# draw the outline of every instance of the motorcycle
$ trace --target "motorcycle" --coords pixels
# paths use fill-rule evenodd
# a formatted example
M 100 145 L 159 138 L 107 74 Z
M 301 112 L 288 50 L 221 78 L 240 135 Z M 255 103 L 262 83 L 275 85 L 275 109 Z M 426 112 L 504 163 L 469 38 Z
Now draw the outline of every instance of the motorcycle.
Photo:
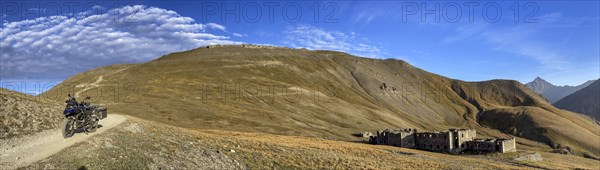
M 66 138 L 72 137 L 77 129 L 82 129 L 86 134 L 95 132 L 98 127 L 98 121 L 107 117 L 107 109 L 103 107 L 94 106 L 84 100 L 90 99 L 89 95 L 81 102 L 77 102 L 77 100 L 69 94 L 68 95 L 69 98 L 66 102 L 66 106 L 63 112 L 65 119 L 62 127 L 63 137 Z

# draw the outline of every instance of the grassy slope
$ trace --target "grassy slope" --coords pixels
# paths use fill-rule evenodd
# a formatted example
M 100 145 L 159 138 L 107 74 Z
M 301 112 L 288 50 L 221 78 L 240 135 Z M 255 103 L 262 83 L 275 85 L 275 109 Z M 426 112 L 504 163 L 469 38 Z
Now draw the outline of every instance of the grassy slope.
M 466 82 L 450 79 L 421 70 L 401 61 L 360 58 L 337 52 L 282 49 L 250 49 L 238 47 L 203 48 L 166 55 L 156 60 L 141 64 L 109 66 L 78 74 L 47 92 L 43 96 L 62 100 L 67 93 L 80 92 L 90 86 L 82 95 L 90 95 L 96 97 L 96 102 L 107 105 L 111 111 L 177 126 L 201 129 L 216 129 L 291 135 L 312 136 L 332 139 L 357 140 L 349 134 L 359 131 L 372 131 L 383 128 L 402 127 L 413 127 L 425 130 L 436 130 L 457 127 L 473 128 L 478 130 L 480 136 L 508 137 L 508 134 L 520 136 L 517 141 L 524 146 L 543 150 L 547 148 L 528 140 L 538 141 L 550 145 L 558 143 L 598 155 L 599 126 L 591 120 L 573 113 L 557 109 L 516 81 L 500 80 L 481 82 Z M 100 79 L 98 88 L 92 84 Z M 388 88 L 381 88 L 384 82 Z
M 506 154 L 472 155 L 458 156 L 387 146 L 370 145 L 358 143 L 328 140 L 316 138 L 293 136 L 284 136 L 261 133 L 253 133 L 212 130 L 192 130 L 171 126 L 130 117 L 127 122 L 102 134 L 93 137 L 87 141 L 64 150 L 59 153 L 28 167 L 34 169 L 42 167 L 57 169 L 74 169 L 84 167 L 92 169 L 171 169 L 195 169 L 201 167 L 205 169 L 264 169 L 268 168 L 285 169 L 354 169 L 359 168 L 372 169 L 513 169 L 530 167 L 556 169 L 582 168 L 591 169 L 598 167 L 597 161 L 572 156 L 552 154 L 543 154 L 545 160 L 540 162 L 524 162 L 514 161 L 513 157 L 527 153 L 521 152 Z
M 556 107 L 590 116 L 596 119 L 596 120 L 600 120 L 600 80 L 596 80 L 595 82 L 588 86 L 560 100 L 554 104 Z
M 55 101 L 44 100 L 40 98 L 2 88 L 0 88 L 0 139 L 4 139 L 16 137 L 38 132 L 44 130 L 58 127 L 63 119 L 62 118 L 61 106 Z

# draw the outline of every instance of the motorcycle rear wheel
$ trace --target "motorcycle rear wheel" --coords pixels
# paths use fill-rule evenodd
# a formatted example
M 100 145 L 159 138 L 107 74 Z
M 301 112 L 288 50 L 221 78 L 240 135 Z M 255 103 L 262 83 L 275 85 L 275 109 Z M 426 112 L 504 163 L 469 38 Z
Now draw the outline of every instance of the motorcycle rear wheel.
M 63 123 L 62 130 L 63 137 L 66 138 L 72 137 L 75 131 L 74 122 L 74 120 L 69 118 L 66 118 Z
M 98 119 L 94 119 L 94 121 L 87 130 L 87 132 L 88 132 L 92 133 L 96 131 L 98 127 L 98 123 L 99 121 Z

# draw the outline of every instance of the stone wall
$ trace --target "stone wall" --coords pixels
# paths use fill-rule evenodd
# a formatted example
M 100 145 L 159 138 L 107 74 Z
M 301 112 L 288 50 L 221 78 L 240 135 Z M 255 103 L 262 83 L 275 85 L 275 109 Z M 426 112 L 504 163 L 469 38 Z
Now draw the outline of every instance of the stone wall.
M 496 139 L 476 139 L 476 140 L 464 142 L 469 150 L 476 152 L 481 152 L 485 153 L 490 152 L 494 152 L 498 151 L 499 147 L 499 146 Z
M 415 129 L 397 129 L 393 130 L 387 129 L 383 130 L 377 131 L 376 135 L 369 137 L 369 142 L 373 144 L 397 146 L 407 148 L 413 148 L 438 152 L 460 153 L 467 150 L 484 153 L 491 152 L 499 152 L 503 153 L 516 151 L 515 138 L 509 139 L 500 139 L 496 138 L 484 139 L 476 139 L 476 131 L 472 129 L 451 129 L 447 131 L 419 132 Z
M 514 152 L 516 151 L 516 147 L 515 138 L 507 139 L 497 139 L 494 138 L 490 139 L 476 139 L 472 141 L 467 141 L 466 143 L 469 150 L 476 152 L 499 152 L 503 153 L 510 152 Z
M 453 147 L 453 138 L 452 133 L 448 132 L 450 131 L 446 131 L 444 132 L 423 132 L 417 133 L 415 134 L 416 148 L 424 150 L 427 150 L 441 152 L 448 152 L 452 151 Z
M 476 136 L 476 131 L 472 129 L 452 129 L 448 130 L 453 134 L 453 148 L 452 146 L 453 152 L 461 152 L 468 148 L 467 147 L 465 143 L 465 142 L 474 140 Z
M 416 129 L 397 129 L 393 130 L 387 129 L 385 130 L 377 131 L 377 133 L 372 142 L 373 143 L 383 145 L 387 145 L 403 147 L 408 148 L 414 148 L 415 146 L 415 140 L 414 135 L 416 131 Z
M 418 131 L 415 129 L 403 129 L 401 133 L 400 131 L 400 136 L 401 142 L 400 140 L 401 146 L 401 147 L 412 148 L 416 147 L 415 146 L 415 136 L 414 134 Z
M 266 45 L 262 45 L 246 44 L 217 44 L 213 45 L 209 45 L 205 47 L 207 48 L 211 48 L 228 47 L 236 47 L 251 48 L 255 48 L 272 49 L 290 49 L 287 47 L 282 47 Z
M 499 139 L 499 143 L 498 141 L 500 147 L 499 152 L 503 153 L 512 152 L 516 152 L 516 142 L 514 137 L 510 139 Z

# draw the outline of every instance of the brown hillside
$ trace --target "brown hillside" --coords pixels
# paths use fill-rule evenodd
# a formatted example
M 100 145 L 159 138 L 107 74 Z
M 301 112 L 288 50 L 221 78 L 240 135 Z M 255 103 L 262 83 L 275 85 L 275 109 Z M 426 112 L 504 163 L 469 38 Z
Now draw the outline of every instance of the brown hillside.
M 48 98 L 63 100 L 67 93 L 93 96 L 96 102 L 107 105 L 111 111 L 178 126 L 205 129 L 218 129 L 292 135 L 313 136 L 345 140 L 356 140 L 350 133 L 361 131 L 395 127 L 414 127 L 424 130 L 437 130 L 456 127 L 475 128 L 483 136 L 505 137 L 516 134 L 523 143 L 527 139 L 542 142 L 549 145 L 560 144 L 598 155 L 600 148 L 598 142 L 600 126 L 591 120 L 573 113 L 557 109 L 520 83 L 509 80 L 496 80 L 481 82 L 467 82 L 451 79 L 424 71 L 400 60 L 380 60 L 356 57 L 344 53 L 329 51 L 315 51 L 281 48 L 245 48 L 238 45 L 212 48 L 202 48 L 170 54 L 150 62 L 138 64 L 109 66 L 85 72 L 72 77 L 44 94 Z
M 555 103 L 554 105 L 559 108 L 582 114 L 587 115 L 596 119 L 596 120 L 600 120 L 600 80 L 596 80 L 590 85 L 562 99 Z
M 126 122 L 99 135 L 95 135 L 85 142 L 73 146 L 32 165 L 24 169 L 34 169 L 41 167 L 52 169 L 165 169 L 176 167 L 180 169 L 197 169 L 201 167 L 205 169 L 487 169 L 598 169 L 598 161 L 575 156 L 540 152 L 543 161 L 515 160 L 515 158 L 536 153 L 529 151 L 519 151 L 512 153 L 497 153 L 482 155 L 454 155 L 430 152 L 397 147 L 380 145 L 369 145 L 361 143 L 341 141 L 326 140 L 318 138 L 229 131 L 215 130 L 192 130 L 139 119 L 129 116 Z
M 29 95 L 2 88 L 0 88 L 0 139 L 3 139 L 16 137 L 34 133 L 53 128 L 58 127 L 63 119 L 61 107 L 58 102 L 45 100 Z

